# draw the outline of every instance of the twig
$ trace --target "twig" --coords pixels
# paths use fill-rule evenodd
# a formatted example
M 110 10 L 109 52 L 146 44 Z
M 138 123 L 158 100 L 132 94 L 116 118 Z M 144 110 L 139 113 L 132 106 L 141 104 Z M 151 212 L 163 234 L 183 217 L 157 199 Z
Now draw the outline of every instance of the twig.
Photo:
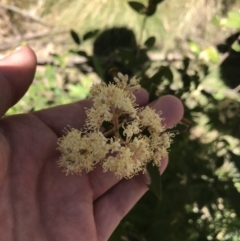
M 30 13 L 21 9 L 17 7 L 5 4 L 0 3 L 0 8 L 1 8 L 15 12 L 25 17 L 26 18 L 30 19 L 43 25 L 47 27 L 50 27 L 50 25 L 48 24 L 40 18 L 36 16 L 31 15 Z
M 157 54 L 149 54 L 149 59 L 153 62 L 166 61 L 173 62 L 178 61 L 182 61 L 183 59 L 183 57 L 176 53 L 177 54 L 172 53 L 171 55 Z M 65 67 L 68 68 L 74 68 L 79 65 L 87 63 L 88 59 L 84 57 L 80 56 L 77 57 L 72 58 L 70 58 L 66 64 Z M 56 62 L 51 60 L 38 60 L 37 65 L 42 66 L 49 65 L 58 67 L 61 65 Z
M 44 37 L 48 35 L 50 35 L 63 34 L 69 32 L 65 30 L 60 32 L 52 32 L 52 30 L 47 30 L 34 34 L 30 34 L 20 37 L 15 38 L 15 40 L 11 42 L 1 43 L 0 47 L 0 51 L 4 51 L 9 49 L 15 46 L 20 44 L 22 41 L 26 41 L 40 38 Z
M 139 44 L 141 47 L 142 43 L 143 33 L 146 23 L 147 19 L 147 15 L 146 17 L 145 15 L 141 26 L 139 40 Z
M 237 86 L 237 87 L 232 90 L 237 93 L 238 92 L 240 91 L 240 85 Z
M 6 11 L 5 9 L 0 9 L 0 16 L 2 16 L 2 17 L 9 28 L 10 29 L 12 30 L 14 34 L 19 36 L 20 34 L 17 28 L 14 26 L 9 18 L 9 16 L 7 16 Z

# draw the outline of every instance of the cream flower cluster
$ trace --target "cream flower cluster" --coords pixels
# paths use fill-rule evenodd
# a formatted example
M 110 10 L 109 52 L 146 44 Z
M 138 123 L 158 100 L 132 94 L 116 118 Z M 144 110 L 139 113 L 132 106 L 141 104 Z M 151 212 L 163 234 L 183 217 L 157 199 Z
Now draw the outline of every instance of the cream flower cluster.
M 153 165 L 160 166 L 160 160 L 167 155 L 172 139 L 173 135 L 166 131 L 165 127 L 162 123 L 161 113 L 156 113 L 151 107 L 138 108 L 135 102 L 135 97 L 132 93 L 140 89 L 139 81 L 135 78 L 128 80 L 128 76 L 118 73 L 117 77 L 113 77 L 115 82 L 107 85 L 103 83 L 93 86 L 90 93 L 93 104 L 92 108 L 86 110 L 87 118 L 83 130 L 79 130 L 72 128 L 66 131 L 65 135 L 58 140 L 58 150 L 62 153 L 58 163 L 63 169 L 66 174 L 80 174 L 84 170 L 87 172 L 92 171 L 97 163 L 101 164 L 104 172 L 109 171 L 113 172 L 118 178 L 130 178 L 141 172 L 145 172 L 147 164 L 152 161 Z

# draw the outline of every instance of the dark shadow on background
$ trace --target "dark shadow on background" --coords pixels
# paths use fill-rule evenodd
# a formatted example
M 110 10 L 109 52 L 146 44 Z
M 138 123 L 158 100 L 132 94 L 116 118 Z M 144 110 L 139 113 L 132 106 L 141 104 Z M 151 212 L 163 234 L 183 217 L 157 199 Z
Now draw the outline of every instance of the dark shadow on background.
M 236 88 L 239 84 L 240 86 L 240 52 L 238 52 L 234 51 L 231 47 L 232 45 L 235 41 L 239 43 L 240 45 L 240 31 L 229 36 L 225 41 L 226 42 L 217 45 L 217 49 L 218 49 L 220 53 L 225 54 L 229 53 L 228 54 L 227 58 L 221 63 L 220 68 L 220 75 L 225 84 L 231 88 L 231 89 Z
M 113 78 L 111 71 L 112 69 L 116 69 L 118 71 L 131 77 L 137 73 L 149 59 L 146 53 L 146 49 L 140 49 L 137 43 L 136 37 L 133 31 L 125 27 L 114 27 L 109 29 L 105 30 L 98 36 L 94 42 L 93 47 L 93 54 L 98 63 L 100 68 L 102 69 L 104 82 L 108 83 L 111 82 Z

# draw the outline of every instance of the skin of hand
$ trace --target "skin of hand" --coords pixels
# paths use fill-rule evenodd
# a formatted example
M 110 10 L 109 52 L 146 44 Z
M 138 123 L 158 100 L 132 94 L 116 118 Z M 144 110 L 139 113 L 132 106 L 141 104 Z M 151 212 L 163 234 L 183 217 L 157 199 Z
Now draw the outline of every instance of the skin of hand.
M 30 113 L 4 117 L 5 112 L 22 97 L 30 85 L 34 77 L 36 66 L 36 57 L 33 51 L 28 47 L 22 47 L 9 56 L 0 61 L 0 116 L 3 116 L 0 120 L 0 233 L 1 241 L 81 241 L 106 241 L 114 230 L 120 221 L 147 190 L 147 179 L 142 173 L 129 180 L 119 180 L 111 172 L 103 173 L 100 166 L 88 174 L 66 176 L 56 164 L 60 154 L 56 149 L 58 137 L 62 135 L 62 129 L 68 125 L 79 129 L 83 126 L 85 119 L 85 107 L 90 107 L 90 100 L 85 100 L 70 104 Z M 166 125 L 170 127 L 179 122 L 183 115 L 183 107 L 180 101 L 172 96 L 164 96 L 149 105 L 158 111 L 162 110 Z M 142 89 L 137 95 L 137 101 L 139 105 L 146 105 L 148 101 L 148 94 Z M 164 171 L 169 160 L 165 157 L 162 161 L 160 172 Z

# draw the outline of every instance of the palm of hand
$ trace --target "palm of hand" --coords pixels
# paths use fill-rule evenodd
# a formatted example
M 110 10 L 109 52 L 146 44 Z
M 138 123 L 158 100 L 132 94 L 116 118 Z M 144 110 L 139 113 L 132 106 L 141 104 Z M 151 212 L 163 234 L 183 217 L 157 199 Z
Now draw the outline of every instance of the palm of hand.
M 62 128 L 68 125 L 79 129 L 84 123 L 84 107 L 89 105 L 89 101 L 83 101 L 74 104 L 62 106 L 34 113 L 2 118 L 0 122 L 0 232 L 1 240 L 6 241 L 51 240 L 64 241 L 79 240 L 104 241 L 108 238 L 121 219 L 147 190 L 144 175 L 140 175 L 128 180 L 117 180 L 112 173 L 103 173 L 99 165 L 94 171 L 87 174 L 83 173 L 81 177 L 73 175 L 67 177 L 57 166 L 59 154 L 56 148 L 57 138 L 62 135 Z M 5 94 L 6 103 L 3 103 L 3 111 L 0 107 L 0 114 L 4 112 L 23 95 L 27 87 L 19 91 L 17 87 L 13 87 L 11 92 Z M 182 109 L 179 110 L 179 102 L 172 98 L 172 110 L 175 114 L 169 114 L 166 118 L 169 125 L 175 123 L 182 118 Z M 29 48 L 25 48 L 14 54 L 15 59 L 23 55 L 29 60 L 30 66 L 26 70 L 34 72 L 35 64 L 33 52 Z M 26 80 L 33 77 L 23 71 L 22 76 L 26 79 L 25 84 L 32 81 Z M 19 71 L 16 71 L 16 77 L 11 72 L 10 76 L 16 81 Z M 147 98 L 143 98 L 141 104 L 147 104 Z M 3 66 L 14 60 L 9 58 Z M 24 69 L 26 62 L 19 66 Z M 166 166 L 163 161 L 162 172 Z M 162 103 L 162 108 L 167 103 Z
M 1 148 L 1 154 L 8 163 L 3 163 L 8 169 L 5 179 L 1 188 L 0 201 L 0 206 L 5 216 L 2 220 L 0 228 L 5 235 L 4 240 L 77 240 L 80 236 L 82 240 L 97 240 L 96 228 L 93 213 L 93 191 L 87 175 L 80 177 L 66 177 L 56 165 L 57 156 L 56 147 L 57 136 L 53 131 L 36 117 L 32 115 L 20 115 L 12 118 L 8 118 L 1 122 L 1 126 L 6 134 L 6 140 L 2 135 Z M 11 141 L 8 144 L 7 140 Z
M 42 111 L 35 114 L 27 114 L 4 118 L 0 124 L 2 134 L 0 144 L 1 156 L 4 162 L 2 166 L 6 166 L 7 170 L 5 177 L 0 177 L 4 180 L 0 192 L 0 211 L 5 217 L 0 218 L 3 222 L 0 226 L 0 233 L 4 233 L 4 240 L 74 240 L 105 240 L 109 234 L 109 230 L 113 230 L 110 223 L 106 231 L 104 227 L 109 221 L 110 210 L 114 210 L 116 217 L 116 221 L 126 213 L 126 208 L 117 208 L 121 201 L 116 195 L 116 191 L 105 193 L 109 189 L 119 181 L 110 173 L 103 175 L 99 166 L 93 173 L 88 175 L 84 173 L 81 177 L 77 176 L 66 176 L 57 165 L 57 161 L 59 154 L 56 150 L 56 146 L 58 135 L 58 126 L 54 125 L 52 130 L 50 119 L 54 119 L 61 113 L 63 116 L 70 112 L 63 113 L 65 109 L 73 109 L 69 106 L 66 106 L 58 108 L 54 108 L 50 111 Z M 109 210 L 101 211 L 109 202 L 113 201 L 118 198 L 114 205 L 109 204 Z M 104 218 L 109 219 L 101 222 L 99 221 Z M 87 101 L 84 103 L 83 107 L 87 105 Z

